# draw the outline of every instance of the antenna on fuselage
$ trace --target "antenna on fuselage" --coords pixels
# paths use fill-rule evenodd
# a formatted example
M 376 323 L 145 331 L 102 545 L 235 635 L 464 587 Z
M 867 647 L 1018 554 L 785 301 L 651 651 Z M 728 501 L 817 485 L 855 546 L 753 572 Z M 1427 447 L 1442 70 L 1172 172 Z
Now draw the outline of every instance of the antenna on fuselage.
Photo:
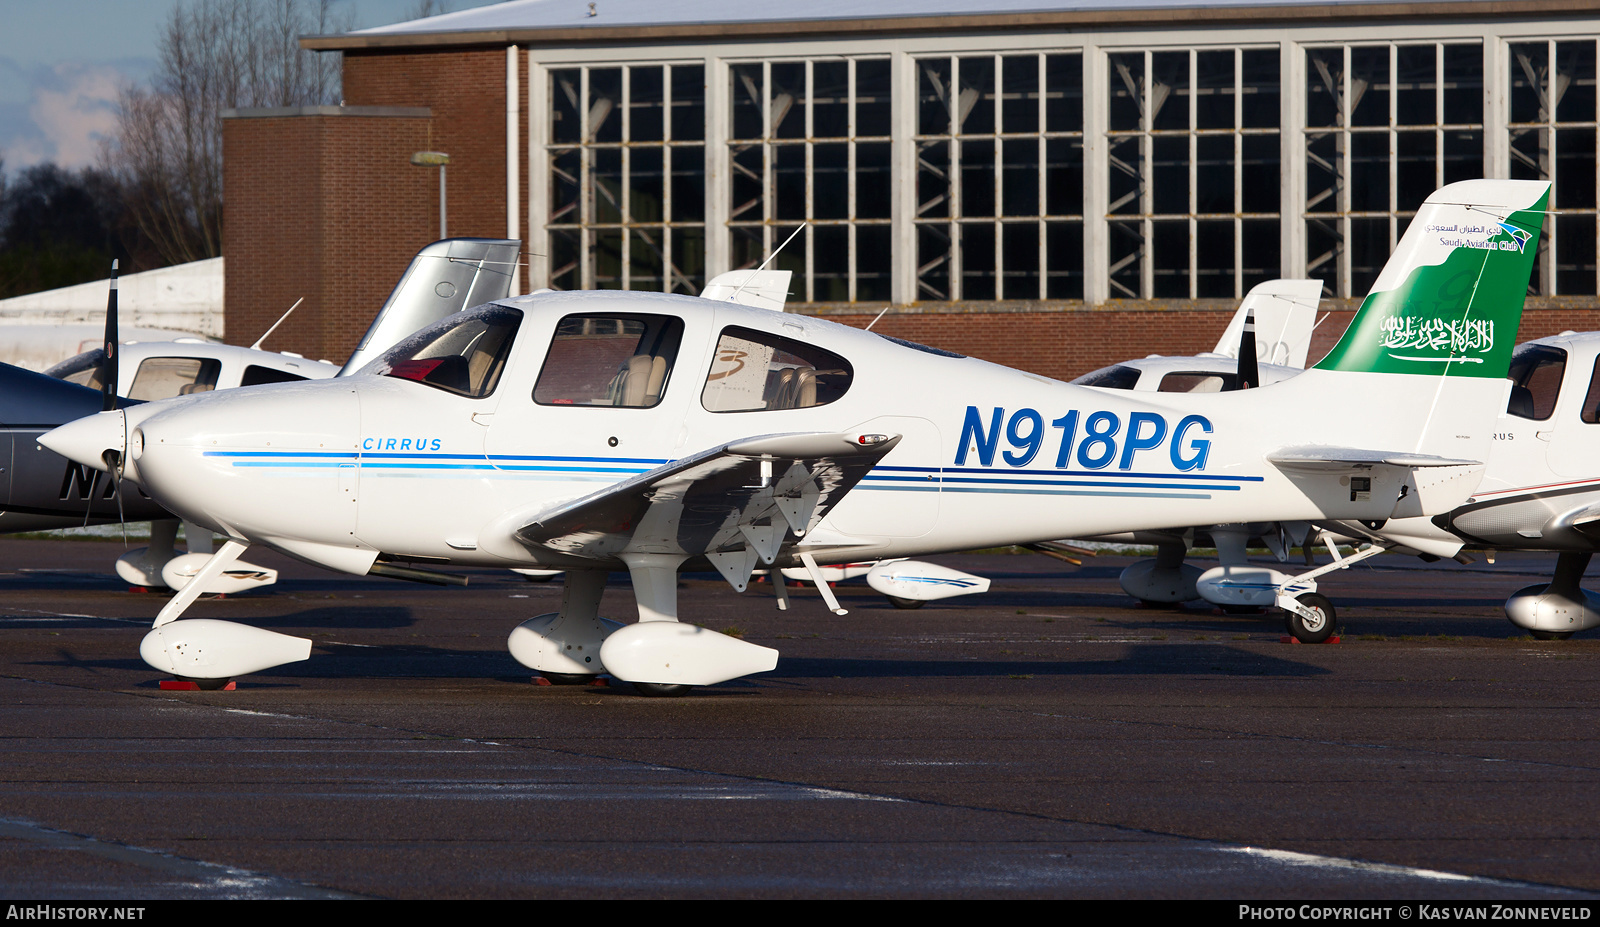
M 260 350 L 262 344 L 267 337 L 271 335 L 274 330 L 282 324 L 303 301 L 305 297 L 301 297 L 261 336 L 250 347 L 251 350 Z

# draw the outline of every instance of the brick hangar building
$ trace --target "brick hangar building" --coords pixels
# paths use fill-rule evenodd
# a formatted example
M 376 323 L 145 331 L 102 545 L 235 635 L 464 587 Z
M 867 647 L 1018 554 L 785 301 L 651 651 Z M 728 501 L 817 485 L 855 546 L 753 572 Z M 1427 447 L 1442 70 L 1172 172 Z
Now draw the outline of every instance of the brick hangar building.
M 234 340 L 254 338 L 299 296 L 307 301 L 268 345 L 342 361 L 415 252 L 439 233 L 438 169 L 410 164 L 414 151 L 448 152 L 448 233 L 524 240 L 519 288 L 620 288 L 695 293 L 717 272 L 755 265 L 795 233 L 772 266 L 794 270 L 791 309 L 874 329 L 1063 379 L 1144 353 L 1185 354 L 1210 349 L 1244 291 L 1273 276 L 1321 278 L 1329 319 L 1317 330 L 1313 359 L 1332 346 L 1425 195 L 1448 181 L 1479 177 L 1549 178 L 1555 191 L 1519 339 L 1597 327 L 1597 46 L 1600 18 L 1592 0 L 1466 0 L 1332 3 L 1295 0 L 713 0 L 516 0 L 498 5 L 343 35 L 302 38 L 305 48 L 343 53 L 344 106 L 230 112 L 224 122 L 228 328 Z

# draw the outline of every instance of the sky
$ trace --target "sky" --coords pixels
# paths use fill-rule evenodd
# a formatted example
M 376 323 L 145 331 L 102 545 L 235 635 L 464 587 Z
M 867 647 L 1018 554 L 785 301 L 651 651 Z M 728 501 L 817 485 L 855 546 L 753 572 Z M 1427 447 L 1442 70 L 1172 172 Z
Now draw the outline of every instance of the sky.
M 113 128 L 113 106 L 120 86 L 146 81 L 157 65 L 157 40 L 162 27 L 178 4 L 204 0 L 0 0 L 0 157 L 7 175 L 48 160 L 72 169 L 93 164 L 101 137 Z M 422 0 L 333 0 L 334 15 L 352 14 L 357 29 L 412 19 Z M 488 4 L 491 0 L 447 0 L 434 6 L 454 11 Z

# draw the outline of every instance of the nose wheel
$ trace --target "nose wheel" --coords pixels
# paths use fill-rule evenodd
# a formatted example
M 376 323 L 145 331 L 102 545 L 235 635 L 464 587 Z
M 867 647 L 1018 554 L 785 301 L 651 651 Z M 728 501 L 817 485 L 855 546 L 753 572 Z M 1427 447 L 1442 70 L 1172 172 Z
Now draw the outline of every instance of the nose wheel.
M 1331 637 L 1337 625 L 1337 614 L 1330 600 L 1316 593 L 1304 593 L 1293 600 L 1298 607 L 1289 611 L 1286 620 L 1286 627 L 1289 634 L 1304 643 L 1322 643 Z

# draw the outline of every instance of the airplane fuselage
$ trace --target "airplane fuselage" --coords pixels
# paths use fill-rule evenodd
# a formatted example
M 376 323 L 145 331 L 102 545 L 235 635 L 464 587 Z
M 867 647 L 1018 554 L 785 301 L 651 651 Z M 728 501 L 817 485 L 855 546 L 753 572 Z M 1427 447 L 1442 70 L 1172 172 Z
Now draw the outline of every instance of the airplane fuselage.
M 1333 387 L 1320 370 L 1279 385 L 1230 395 L 1117 393 L 1072 386 L 970 358 L 933 353 L 826 321 L 686 297 L 591 292 L 538 295 L 503 302 L 518 318 L 514 341 L 493 391 L 475 399 L 397 376 L 366 375 L 153 402 L 129 418 L 134 466 L 154 497 L 170 501 L 183 516 L 235 536 L 261 540 L 326 565 L 363 573 L 375 554 L 469 565 L 571 567 L 577 560 L 515 543 L 509 533 L 534 515 L 707 447 L 758 435 L 819 432 L 900 435 L 901 443 L 808 534 L 803 545 L 824 562 L 907 555 L 1200 522 L 1278 518 L 1386 518 L 1405 493 L 1394 477 L 1372 476 L 1366 489 L 1316 485 L 1269 464 L 1264 454 L 1279 447 L 1323 444 L 1411 448 L 1423 431 L 1423 420 L 1411 414 L 1284 417 L 1285 409 L 1315 408 Z M 580 319 L 657 316 L 681 321 L 682 330 L 656 405 L 624 408 L 548 400 L 553 340 Z M 822 350 L 848 364 L 848 386 L 831 401 L 799 408 L 730 409 L 710 391 L 718 376 L 742 361 L 726 348 L 729 330 Z M 1448 455 L 1478 460 L 1489 439 L 1444 417 L 1428 427 Z M 1345 374 L 1339 382 L 1347 394 L 1367 374 Z M 1471 387 L 1499 395 L 1503 380 Z

